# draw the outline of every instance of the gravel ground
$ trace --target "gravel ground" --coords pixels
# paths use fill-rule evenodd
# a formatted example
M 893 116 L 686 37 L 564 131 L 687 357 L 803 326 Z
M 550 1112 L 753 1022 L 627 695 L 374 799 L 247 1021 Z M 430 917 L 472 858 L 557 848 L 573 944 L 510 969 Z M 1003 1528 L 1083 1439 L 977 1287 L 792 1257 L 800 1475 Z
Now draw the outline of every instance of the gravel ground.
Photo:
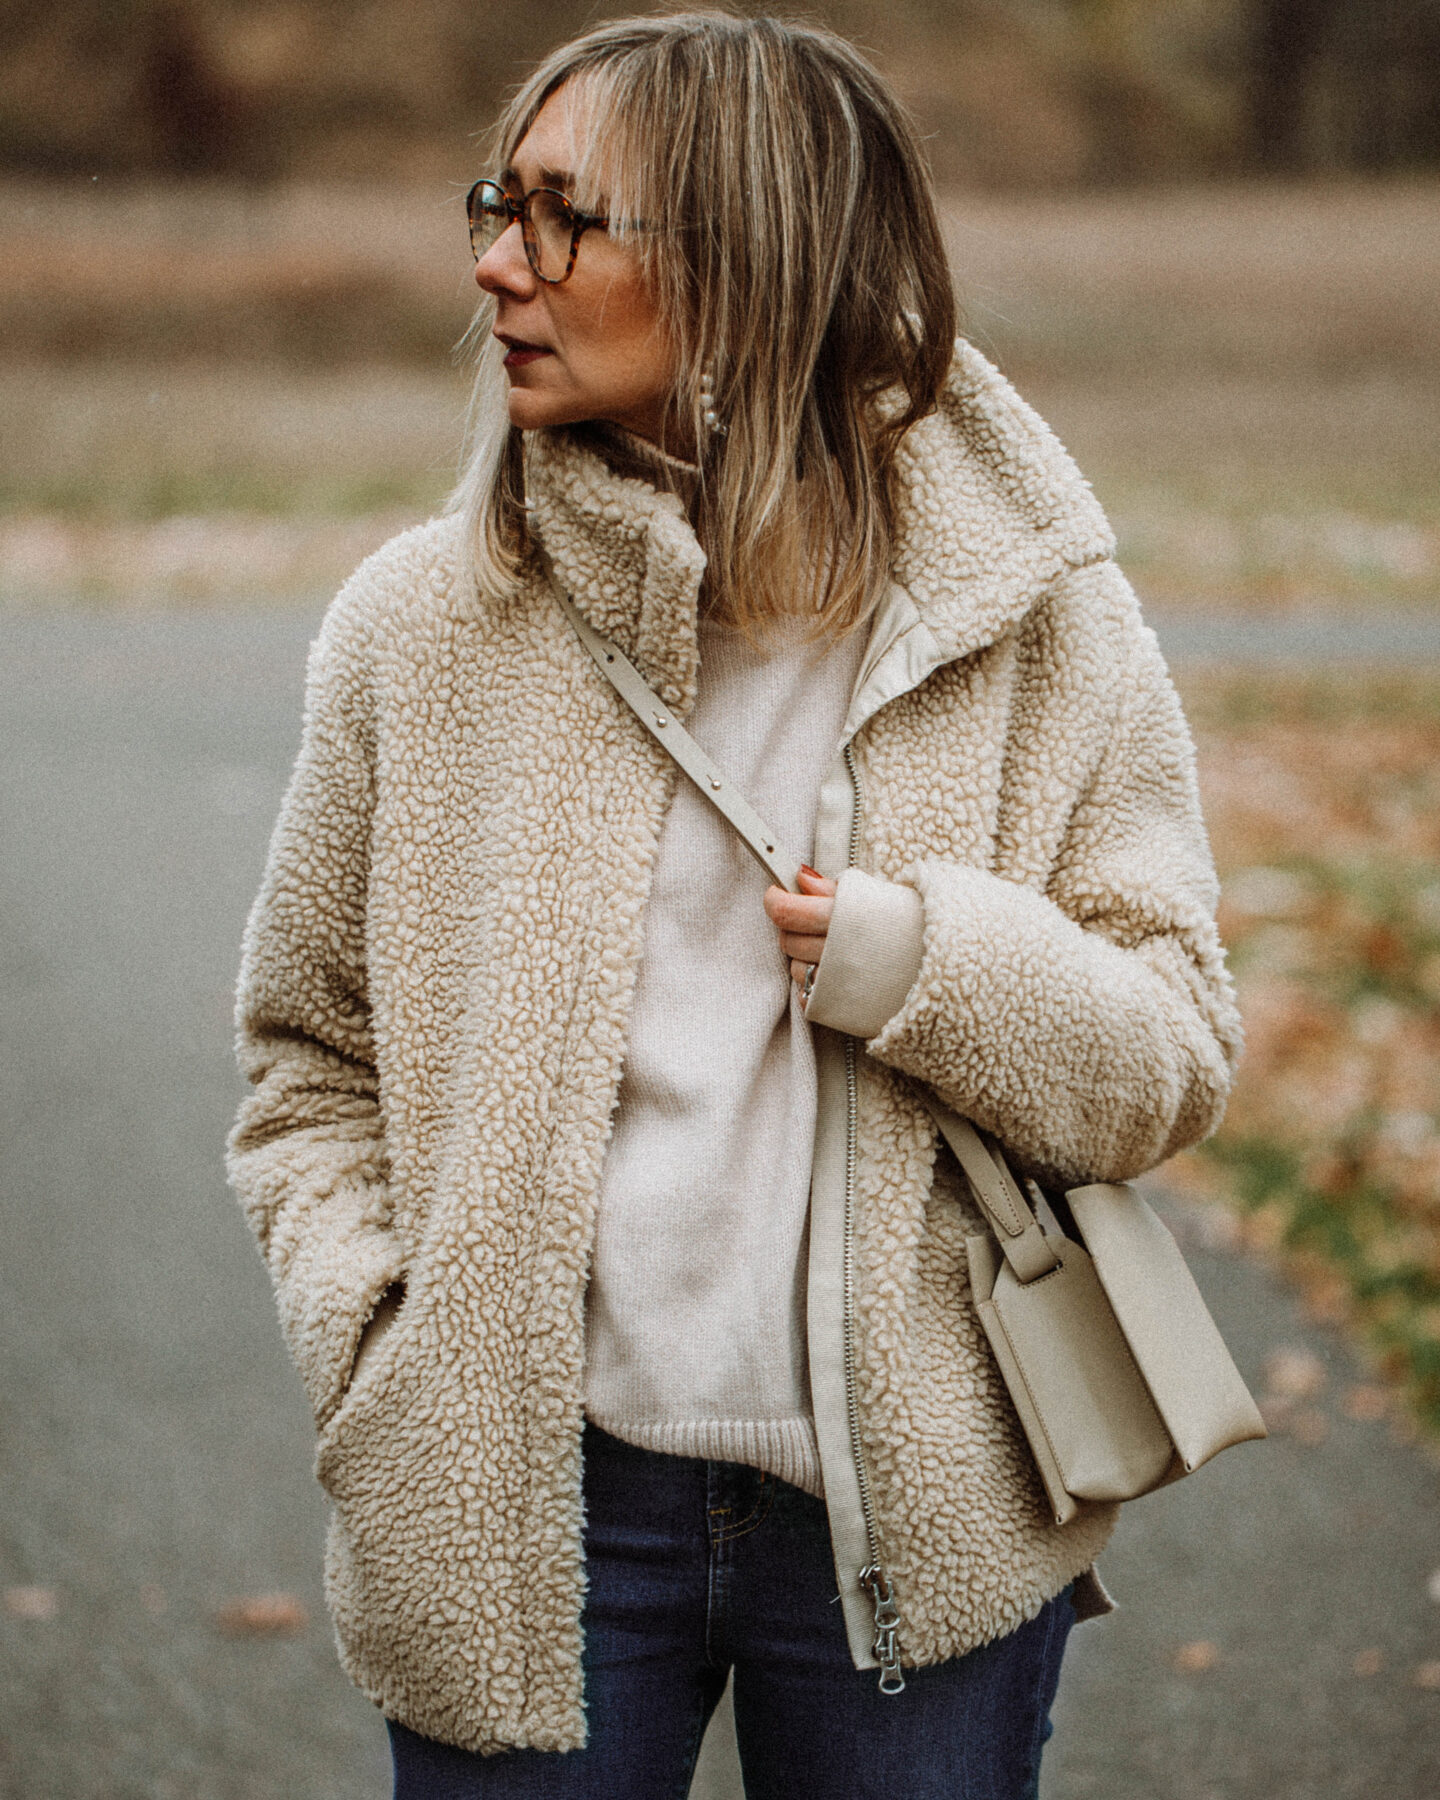
M 309 1477 L 310 1420 L 278 1340 L 266 1278 L 221 1176 L 219 1147 L 239 1093 L 229 1054 L 230 993 L 238 940 L 296 738 L 304 647 L 317 613 L 271 609 L 117 619 L 77 613 L 4 619 L 0 689 L 0 1214 L 6 1254 L 0 1261 L 0 1795 L 42 1800 L 380 1800 L 387 1790 L 383 1729 L 337 1670 L 318 1588 L 324 1506 Z M 1317 1358 L 1306 1428 L 1230 1455 L 1192 1481 L 1130 1508 L 1104 1570 L 1124 1610 L 1074 1638 L 1043 1789 L 1047 1800 L 1348 1800 L 1432 1795 L 1440 1764 L 1440 1476 L 1382 1422 L 1347 1416 L 1345 1397 L 1359 1373 L 1334 1338 L 1309 1326 L 1270 1275 L 1205 1235 L 1203 1215 L 1172 1210 L 1223 1327 L 1251 1379 L 1280 1345 Z M 240 1598 L 292 1595 L 288 1634 L 225 1631 L 225 1608 Z M 733 1749 L 714 1731 L 694 1791 L 697 1800 L 736 1800 Z

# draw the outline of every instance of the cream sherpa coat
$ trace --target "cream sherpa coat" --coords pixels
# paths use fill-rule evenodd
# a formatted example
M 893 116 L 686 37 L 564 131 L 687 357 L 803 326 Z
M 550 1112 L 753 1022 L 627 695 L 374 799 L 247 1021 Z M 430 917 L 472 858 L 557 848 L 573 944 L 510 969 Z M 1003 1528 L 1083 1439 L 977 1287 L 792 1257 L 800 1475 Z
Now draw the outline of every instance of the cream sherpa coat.
M 581 1440 L 584 1298 L 599 1176 L 622 1063 L 650 871 L 675 772 L 591 665 L 538 572 L 476 611 L 458 590 L 453 519 L 401 535 L 364 565 L 330 609 L 312 655 L 304 739 L 246 937 L 238 1010 L 242 1063 L 254 1087 L 231 1140 L 231 1174 L 272 1271 L 283 1325 L 319 1422 L 318 1473 L 334 1503 L 327 1578 L 345 1666 L 384 1711 L 426 1735 L 474 1749 L 581 1744 Z M 1216 896 L 1183 716 L 1090 493 L 1051 434 L 975 352 L 962 344 L 941 410 L 909 434 L 896 575 L 852 703 L 846 765 L 821 813 L 830 856 L 922 896 L 919 976 L 827 1104 L 824 1067 L 843 1040 L 824 1029 L 817 1192 L 844 1176 L 844 1210 L 812 1228 L 811 1374 L 840 1585 L 858 1661 L 866 1661 L 857 1495 L 899 1602 L 904 1660 L 936 1662 L 1011 1629 L 1095 1559 L 1113 1519 L 1096 1508 L 1063 1530 L 1049 1522 L 1018 1428 L 967 1299 L 961 1205 L 913 1083 L 925 1081 L 1034 1165 L 1068 1180 L 1129 1178 L 1213 1128 L 1225 1098 L 1239 1033 L 1211 917 Z M 575 446 L 540 438 L 530 446 L 531 524 L 575 600 L 684 717 L 697 691 L 696 605 L 704 558 L 678 503 Z M 353 1383 L 354 1352 L 379 1295 L 403 1279 L 405 1304 Z M 835 1093 L 853 1121 L 853 1154 L 836 1161 Z M 853 1435 L 835 1425 L 840 1396 L 854 1386 Z

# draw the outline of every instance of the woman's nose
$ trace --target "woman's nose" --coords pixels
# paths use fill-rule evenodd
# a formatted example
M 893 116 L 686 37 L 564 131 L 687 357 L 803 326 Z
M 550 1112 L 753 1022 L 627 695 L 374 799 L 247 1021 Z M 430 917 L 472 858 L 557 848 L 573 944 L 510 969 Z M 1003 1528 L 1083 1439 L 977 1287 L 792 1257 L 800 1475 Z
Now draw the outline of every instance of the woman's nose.
M 515 220 L 503 230 L 476 263 L 475 278 L 481 289 L 493 295 L 502 293 L 527 294 L 534 292 L 536 280 L 525 253 L 522 230 L 519 220 Z

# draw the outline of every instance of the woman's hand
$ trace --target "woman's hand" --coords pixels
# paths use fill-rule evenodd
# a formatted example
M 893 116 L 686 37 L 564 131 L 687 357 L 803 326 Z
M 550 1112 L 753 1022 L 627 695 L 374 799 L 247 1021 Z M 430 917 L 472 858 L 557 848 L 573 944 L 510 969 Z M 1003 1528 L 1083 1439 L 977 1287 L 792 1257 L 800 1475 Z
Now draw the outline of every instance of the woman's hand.
M 766 892 L 764 904 L 768 915 L 779 931 L 781 949 L 790 960 L 790 970 L 793 981 L 802 988 L 811 967 L 820 961 L 833 912 L 836 882 L 826 878 L 807 865 L 802 865 L 799 876 L 801 895 L 792 894 L 774 884 Z

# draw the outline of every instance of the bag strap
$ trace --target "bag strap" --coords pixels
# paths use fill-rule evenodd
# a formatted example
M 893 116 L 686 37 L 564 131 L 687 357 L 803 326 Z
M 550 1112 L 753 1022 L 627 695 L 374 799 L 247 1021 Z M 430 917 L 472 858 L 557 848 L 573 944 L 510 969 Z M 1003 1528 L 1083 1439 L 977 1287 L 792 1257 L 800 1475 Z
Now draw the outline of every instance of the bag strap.
M 637 719 L 737 833 L 757 861 L 785 891 L 797 894 L 800 859 L 783 848 L 779 839 L 732 781 L 714 764 L 625 655 L 585 620 L 557 577 L 551 561 L 542 551 L 542 559 L 556 598 L 585 650 Z M 925 1087 L 921 1096 L 961 1168 L 1016 1277 L 1023 1284 L 1051 1271 L 1060 1261 L 998 1147 Z
M 709 758 L 620 649 L 589 625 L 559 582 L 546 557 L 547 572 L 560 603 L 585 650 L 653 738 L 669 753 L 681 770 L 736 831 L 742 842 L 776 883 L 790 893 L 799 893 L 798 874 L 802 859 L 788 851 L 734 783 Z

